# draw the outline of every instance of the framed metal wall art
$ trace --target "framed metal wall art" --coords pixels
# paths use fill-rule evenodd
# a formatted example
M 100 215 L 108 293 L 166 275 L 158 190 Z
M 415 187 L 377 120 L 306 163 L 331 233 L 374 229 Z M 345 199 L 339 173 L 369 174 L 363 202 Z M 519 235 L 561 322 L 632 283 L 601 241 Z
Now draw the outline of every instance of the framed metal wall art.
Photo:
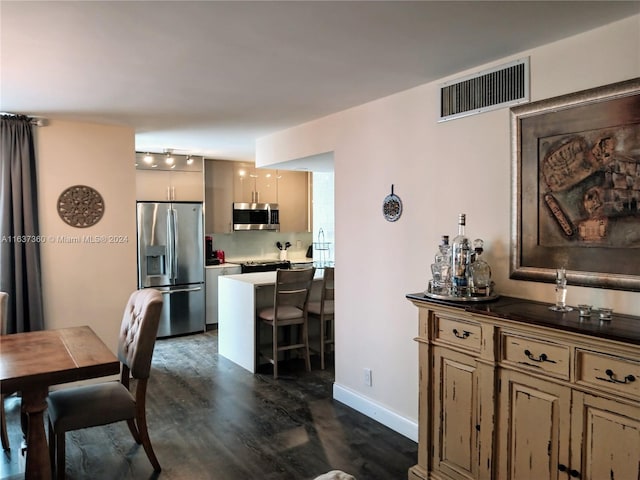
M 554 282 L 556 267 L 566 267 L 569 284 L 625 290 L 640 291 L 640 78 L 511 108 L 512 165 L 511 278 L 548 282 Z
M 68 188 L 63 191 L 58 198 L 57 207 L 58 213 L 61 219 L 67 224 L 73 227 L 80 228 L 84 228 L 92 226 L 99 222 L 103 215 L 105 207 L 103 199 L 99 192 L 91 187 L 83 185 L 76 185 Z

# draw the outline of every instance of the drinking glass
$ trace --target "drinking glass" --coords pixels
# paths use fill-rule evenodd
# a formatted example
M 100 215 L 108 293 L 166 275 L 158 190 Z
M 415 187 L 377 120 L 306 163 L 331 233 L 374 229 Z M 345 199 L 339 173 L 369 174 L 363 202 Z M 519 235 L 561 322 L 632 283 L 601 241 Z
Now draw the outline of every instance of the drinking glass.
M 555 295 L 556 301 L 554 306 L 549 307 L 551 310 L 559 312 L 568 312 L 573 310 L 572 307 L 566 305 L 567 283 L 566 276 L 566 272 L 565 268 L 561 267 L 561 268 L 556 269 L 556 278 Z

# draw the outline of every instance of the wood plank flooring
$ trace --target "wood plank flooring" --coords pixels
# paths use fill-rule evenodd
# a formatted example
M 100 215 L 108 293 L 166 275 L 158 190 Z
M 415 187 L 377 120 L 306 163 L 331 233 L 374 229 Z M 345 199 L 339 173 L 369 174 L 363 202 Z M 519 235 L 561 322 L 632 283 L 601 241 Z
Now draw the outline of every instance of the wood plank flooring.
M 307 480 L 333 469 L 338 469 L 352 474 L 359 480 L 398 480 L 407 478 L 407 469 L 417 462 L 417 444 L 344 405 L 332 399 L 333 365 L 321 372 L 317 357 L 312 360 L 313 372 L 306 372 L 302 363 L 296 360 L 280 364 L 281 377 L 274 381 L 269 370 L 253 375 L 217 354 L 217 335 L 215 331 L 157 341 L 148 391 L 148 420 L 151 439 L 157 456 L 163 468 L 159 476 L 155 475 L 142 448 L 134 443 L 125 422 L 67 433 L 67 479 L 101 480 L 168 479 L 255 480 Z M 0 465 L 0 478 L 20 473 L 19 450 L 22 435 L 19 426 L 19 401 L 16 397 L 6 400 L 12 450 L 4 453 Z

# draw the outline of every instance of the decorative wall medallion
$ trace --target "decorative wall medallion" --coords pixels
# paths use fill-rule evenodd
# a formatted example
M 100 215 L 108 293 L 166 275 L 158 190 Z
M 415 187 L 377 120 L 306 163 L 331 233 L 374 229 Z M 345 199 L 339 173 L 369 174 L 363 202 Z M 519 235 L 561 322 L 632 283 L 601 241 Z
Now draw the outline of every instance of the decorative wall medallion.
M 386 196 L 383 203 L 383 215 L 387 221 L 394 222 L 399 219 L 402 213 L 402 201 L 398 196 L 394 194 L 394 187 L 392 183 L 391 188 L 391 194 Z
M 77 185 L 68 188 L 62 192 L 58 199 L 57 207 L 59 215 L 64 222 L 71 226 L 79 228 L 83 228 L 92 226 L 99 222 L 104 213 L 105 206 L 102 196 L 94 189 L 88 186 L 81 185 Z

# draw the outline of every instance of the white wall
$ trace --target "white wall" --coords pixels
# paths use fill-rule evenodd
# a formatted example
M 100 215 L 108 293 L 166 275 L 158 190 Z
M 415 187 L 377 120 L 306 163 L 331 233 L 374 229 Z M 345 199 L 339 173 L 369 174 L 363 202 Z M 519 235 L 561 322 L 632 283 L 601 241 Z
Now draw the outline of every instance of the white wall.
M 405 298 L 406 293 L 423 291 L 430 276 L 429 269 L 441 234 L 456 235 L 458 213 L 467 213 L 467 235 L 485 239 L 486 259 L 491 265 L 499 293 L 553 303 L 553 290 L 551 284 L 509 280 L 510 206 L 510 136 L 509 109 L 504 109 L 438 124 L 438 86 L 443 79 L 260 139 L 257 144 L 257 164 L 262 166 L 328 151 L 334 152 L 337 286 L 336 369 L 334 396 L 412 438 L 417 439 L 417 345 L 412 341 L 417 332 L 417 311 Z M 534 101 L 640 76 L 640 15 L 598 29 L 457 74 L 452 78 L 528 55 L 531 60 L 531 96 Z M 595 289 L 569 286 L 568 302 L 611 306 L 618 312 L 640 314 L 640 293 Z M 393 183 L 405 209 L 399 221 L 389 224 L 382 217 L 382 202 Z M 362 368 L 373 369 L 373 387 L 364 386 Z
M 129 128 L 63 121 L 51 119 L 49 126 L 39 128 L 37 135 L 38 182 L 40 233 L 48 239 L 41 246 L 41 263 L 44 303 L 45 329 L 52 329 L 89 324 L 115 354 L 120 324 L 127 298 L 137 285 L 135 206 L 135 161 L 134 130 Z M 57 212 L 57 198 L 67 188 L 76 185 L 86 185 L 95 189 L 102 195 L 105 205 L 104 217 L 95 225 L 87 228 L 73 228 L 62 221 Z M 81 240 L 86 235 L 120 236 L 123 242 L 89 243 Z M 79 243 L 68 243 L 73 239 L 79 239 Z

